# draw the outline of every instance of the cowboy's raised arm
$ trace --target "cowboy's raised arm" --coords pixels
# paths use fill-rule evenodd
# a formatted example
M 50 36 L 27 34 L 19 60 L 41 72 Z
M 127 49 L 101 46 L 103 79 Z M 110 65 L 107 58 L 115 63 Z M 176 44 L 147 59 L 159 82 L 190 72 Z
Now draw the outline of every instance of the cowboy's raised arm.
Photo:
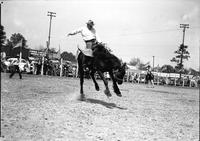
M 78 29 L 73 31 L 67 34 L 69 35 L 66 36 L 74 35 L 82 32 L 82 28 L 80 28 Z

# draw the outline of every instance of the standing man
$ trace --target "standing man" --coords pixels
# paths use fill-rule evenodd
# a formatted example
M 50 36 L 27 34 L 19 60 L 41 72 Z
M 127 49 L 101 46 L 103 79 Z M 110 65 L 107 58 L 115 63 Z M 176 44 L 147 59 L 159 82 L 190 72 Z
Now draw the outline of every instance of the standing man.
M 147 68 L 146 80 L 148 84 L 147 88 L 148 87 L 149 87 L 151 83 L 152 87 L 153 88 L 154 88 L 154 84 L 153 79 L 154 81 L 154 75 L 152 74 L 150 65 L 148 65 Z
M 12 77 L 17 71 L 19 74 L 20 79 L 22 79 L 22 77 L 21 72 L 23 68 L 21 67 L 23 67 L 21 63 L 20 64 L 19 56 L 17 56 L 17 61 L 15 61 L 12 65 L 11 73 L 9 77 L 9 78 L 13 78 Z
M 80 33 L 81 33 L 82 37 L 86 44 L 86 48 L 89 49 L 91 49 L 93 45 L 97 42 L 101 42 L 98 36 L 94 27 L 94 22 L 91 20 L 89 20 L 86 24 L 87 25 L 86 27 L 82 27 L 77 30 L 74 31 L 68 34 L 68 36 L 73 35 Z

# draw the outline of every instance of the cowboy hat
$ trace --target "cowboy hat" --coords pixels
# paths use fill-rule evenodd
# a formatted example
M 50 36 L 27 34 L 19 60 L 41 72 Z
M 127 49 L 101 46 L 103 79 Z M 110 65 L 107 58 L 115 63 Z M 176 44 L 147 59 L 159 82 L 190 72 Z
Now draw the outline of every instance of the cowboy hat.
M 85 24 L 94 25 L 94 22 L 91 20 L 90 20 Z

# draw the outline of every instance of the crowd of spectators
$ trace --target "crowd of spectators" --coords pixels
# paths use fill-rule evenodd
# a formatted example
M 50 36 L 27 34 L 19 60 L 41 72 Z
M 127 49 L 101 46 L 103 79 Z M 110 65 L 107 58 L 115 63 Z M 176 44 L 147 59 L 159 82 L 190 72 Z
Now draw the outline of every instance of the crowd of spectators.
M 64 62 L 61 69 L 60 61 L 56 60 L 49 60 L 45 59 L 44 62 L 43 69 L 42 66 L 42 59 L 37 59 L 39 60 L 31 60 L 27 61 L 26 65 L 24 65 L 23 72 L 24 73 L 36 75 L 41 75 L 41 74 L 45 75 L 58 76 L 68 76 L 75 77 L 76 73 L 76 66 L 68 62 Z M 11 71 L 11 69 L 14 64 L 12 62 L 8 64 L 5 62 L 9 62 L 8 61 L 7 59 L 1 59 L 1 72 L 6 72 L 10 73 Z M 62 70 L 62 72 L 62 73 L 59 72 Z M 43 74 L 42 72 L 43 70 Z
M 154 74 L 154 80 L 153 80 L 155 85 L 163 85 L 180 86 L 197 87 L 200 85 L 200 76 L 190 76 L 190 77 L 186 75 L 183 75 L 181 78 L 177 77 L 168 77 L 158 76 L 155 72 Z M 131 73 L 130 74 L 125 76 L 124 80 L 128 82 L 135 83 L 147 83 L 146 78 L 145 80 L 146 74 L 145 72 L 141 73 L 135 73 L 133 72 Z
M 43 75 L 59 76 L 74 77 L 78 77 L 77 69 L 76 65 L 74 65 L 68 61 L 63 63 L 62 66 L 62 70 L 61 68 L 60 61 L 56 60 L 49 60 L 45 59 L 44 61 L 43 70 Z M 153 80 L 155 85 L 167 85 L 182 86 L 195 87 L 199 87 L 200 83 L 200 76 L 193 76 L 183 75 L 181 78 L 177 77 L 166 77 L 160 76 L 154 72 L 153 71 L 154 76 L 154 80 Z M 26 65 L 24 65 L 24 69 L 23 73 L 33 74 L 34 75 L 41 75 L 42 67 L 42 59 L 37 59 L 39 60 L 31 60 L 27 61 Z M 132 72 L 127 74 L 126 73 L 124 80 L 125 81 L 133 83 L 147 83 L 146 78 L 146 74 L 145 72 L 141 73 L 136 72 Z M 12 64 L 8 65 L 4 62 L 8 61 L 4 58 L 1 58 L 1 72 L 11 72 Z M 61 70 L 62 72 L 62 73 L 60 72 Z

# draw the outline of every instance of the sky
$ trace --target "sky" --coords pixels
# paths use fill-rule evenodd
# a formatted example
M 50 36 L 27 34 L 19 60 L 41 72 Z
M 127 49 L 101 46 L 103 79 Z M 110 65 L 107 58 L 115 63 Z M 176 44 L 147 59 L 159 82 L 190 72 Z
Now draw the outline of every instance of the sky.
M 7 38 L 10 38 L 13 33 L 21 33 L 27 41 L 28 48 L 38 49 L 40 45 L 45 47 L 48 40 L 50 17 L 46 15 L 48 11 L 55 12 L 56 16 L 52 20 L 50 48 L 55 48 L 58 50 L 60 46 L 62 52 L 65 51 L 71 52 L 75 54 L 77 50 L 77 46 L 84 48 L 85 44 L 80 34 L 68 37 L 67 34 L 72 31 L 81 27 L 86 26 L 86 22 L 90 19 L 94 21 L 97 32 L 102 41 L 107 44 L 114 54 L 125 62 L 129 62 L 134 58 L 140 58 L 144 63 L 149 62 L 152 66 L 154 57 L 154 64 L 161 66 L 165 64 L 175 65 L 176 64 L 169 61 L 175 56 L 174 52 L 182 42 L 183 34 L 183 30 L 180 26 L 180 24 L 189 24 L 189 28 L 185 31 L 185 45 L 188 45 L 188 50 L 190 54 L 189 60 L 184 62 L 184 66 L 187 68 L 199 69 L 200 37 L 200 0 L 64 0 L 30 0 L 24 1 L 8 0 L 4 0 L 2 6 L 2 25 L 4 26 Z

